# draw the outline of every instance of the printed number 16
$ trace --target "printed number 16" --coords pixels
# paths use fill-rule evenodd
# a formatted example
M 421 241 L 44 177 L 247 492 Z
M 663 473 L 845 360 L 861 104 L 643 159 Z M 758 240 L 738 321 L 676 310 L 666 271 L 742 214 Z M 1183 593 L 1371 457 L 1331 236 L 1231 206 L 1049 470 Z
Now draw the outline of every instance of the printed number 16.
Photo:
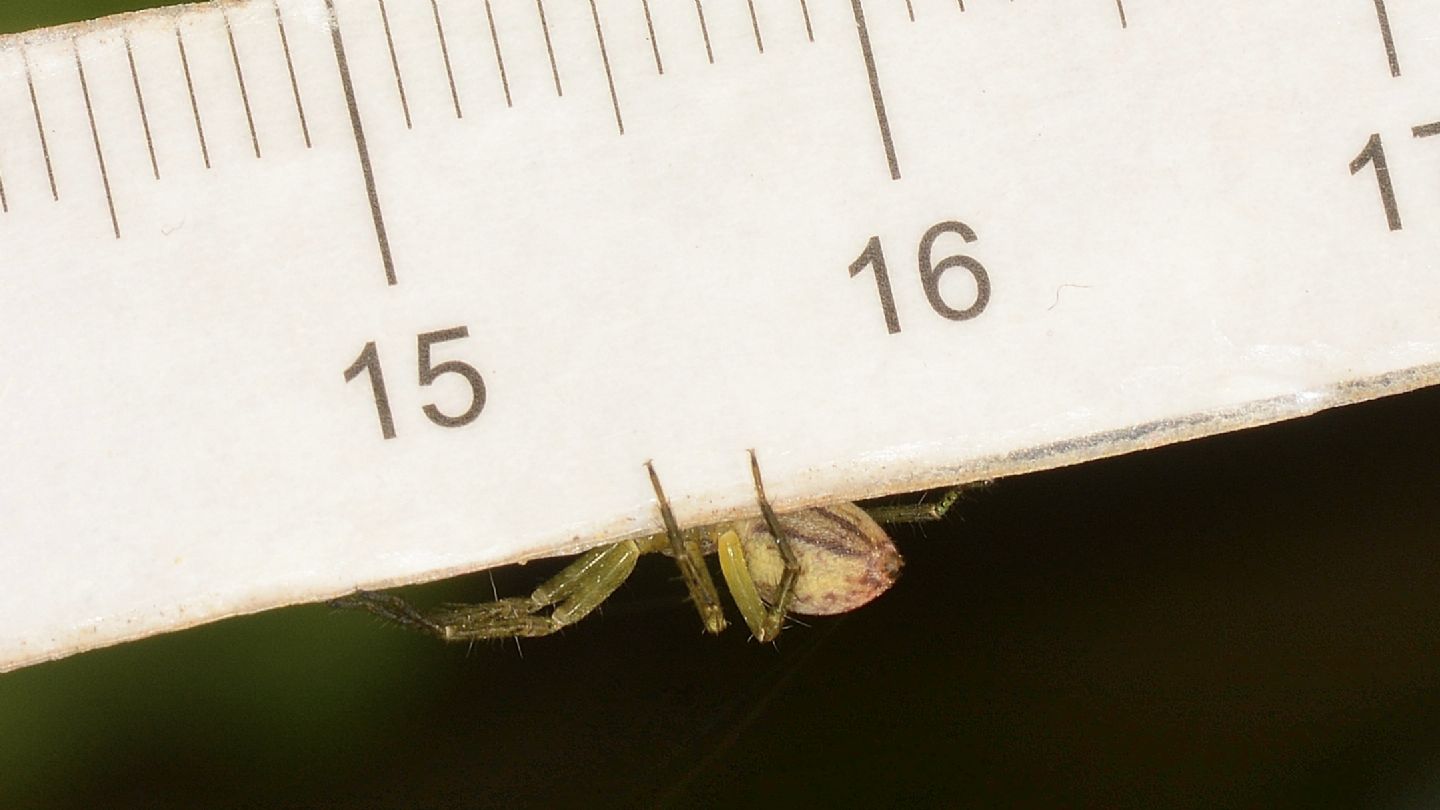
M 991 289 L 988 273 L 981 263 L 968 255 L 946 256 L 937 262 L 933 260 L 934 244 L 940 236 L 947 233 L 958 234 L 967 244 L 977 241 L 976 233 L 969 226 L 957 221 L 945 221 L 932 226 L 921 239 L 918 252 L 918 265 L 922 286 L 933 311 L 947 319 L 957 321 L 969 320 L 979 315 L 989 303 Z M 849 271 L 852 278 L 858 275 L 867 267 L 873 266 L 881 305 L 889 334 L 899 333 L 901 329 L 880 239 L 877 235 L 870 239 L 865 249 L 850 266 Z M 972 275 L 976 288 L 975 301 L 963 310 L 952 307 L 943 299 L 940 290 L 940 279 L 944 272 L 956 267 L 963 267 Z

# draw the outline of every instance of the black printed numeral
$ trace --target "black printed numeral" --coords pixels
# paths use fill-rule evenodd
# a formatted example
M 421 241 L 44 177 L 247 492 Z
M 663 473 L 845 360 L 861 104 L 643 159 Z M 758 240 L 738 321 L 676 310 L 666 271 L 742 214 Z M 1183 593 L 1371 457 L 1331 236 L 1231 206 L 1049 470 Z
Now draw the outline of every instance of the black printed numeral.
M 932 226 L 920 240 L 917 261 L 922 288 L 932 309 L 947 320 L 962 321 L 973 319 L 983 312 L 990 300 L 991 288 L 988 272 L 978 260 L 965 254 L 946 255 L 936 261 L 934 254 L 937 241 L 946 234 L 958 235 L 966 244 L 978 241 L 975 232 L 966 224 L 956 221 L 945 221 Z M 900 333 L 901 328 L 881 241 L 878 235 L 870 238 L 865 248 L 849 268 L 850 277 L 855 278 L 867 268 L 873 268 L 880 303 L 888 333 Z M 976 288 L 975 299 L 962 310 L 951 306 L 941 295 L 940 282 L 945 271 L 960 267 L 970 273 Z
M 345 379 L 347 383 L 364 371 L 368 371 L 383 438 L 388 440 L 396 437 L 392 411 L 375 342 L 371 341 L 367 343 L 357 359 L 345 372 Z
M 1357 174 L 1366 167 L 1372 167 L 1377 184 L 1381 203 L 1389 230 L 1394 231 L 1401 230 L 1403 226 L 1382 138 L 1379 133 L 1372 133 L 1363 148 L 1349 164 L 1351 175 Z M 1440 122 L 1413 126 L 1411 131 L 1414 138 L 1426 138 L 1440 135 Z
M 435 404 L 425 404 L 422 409 L 426 417 L 437 425 L 449 428 L 458 428 L 474 422 L 485 408 L 487 394 L 485 383 L 479 371 L 470 364 L 456 360 L 446 361 L 436 364 L 432 363 L 432 349 L 436 344 L 468 337 L 468 327 L 461 326 L 417 335 L 418 386 L 427 387 L 446 374 L 458 374 L 467 382 L 471 390 L 470 406 L 463 412 L 454 416 L 444 413 Z M 367 343 L 355 361 L 343 374 L 347 384 L 362 373 L 368 373 L 383 439 L 395 439 L 396 433 L 392 410 L 376 344 L 372 341 Z
M 1379 134 L 1375 133 L 1371 135 L 1365 147 L 1350 163 L 1351 175 L 1355 174 L 1368 165 L 1373 167 L 1383 208 L 1386 216 L 1389 229 L 1393 231 L 1403 229 L 1386 158 L 1383 143 Z

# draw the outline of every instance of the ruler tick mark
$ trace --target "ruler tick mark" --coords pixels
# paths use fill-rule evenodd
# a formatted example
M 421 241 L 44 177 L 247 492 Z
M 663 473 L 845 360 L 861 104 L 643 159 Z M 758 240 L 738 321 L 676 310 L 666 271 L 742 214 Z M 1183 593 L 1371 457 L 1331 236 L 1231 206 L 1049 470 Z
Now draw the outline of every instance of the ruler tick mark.
M 510 88 L 501 48 L 498 38 L 498 31 L 495 24 L 490 0 L 484 0 L 487 22 L 490 32 L 494 51 L 507 107 L 513 107 Z
M 253 150 L 257 159 L 261 158 L 261 151 L 245 81 L 239 57 L 233 30 L 228 15 L 222 5 L 221 13 L 231 54 L 242 103 L 252 141 Z
M 24 63 L 25 75 L 33 113 L 49 184 L 53 200 L 58 201 L 58 189 L 40 108 L 28 56 L 22 48 L 22 59 Z
M 657 70 L 657 75 L 664 75 L 664 70 L 662 61 L 658 46 L 658 41 L 656 37 L 652 19 L 648 0 L 642 0 L 642 5 L 648 33 Z
M 3 175 L 0 175 L 0 213 L 8 213 L 8 201 L 5 190 L 3 179 Z
M 392 35 L 389 19 L 384 0 L 377 0 L 390 58 L 407 129 L 413 128 L 407 97 Z M 327 0 L 328 5 L 334 5 Z
M 443 62 L 455 112 L 457 119 L 463 118 L 463 116 L 449 54 L 447 41 L 437 0 L 431 0 L 432 11 Z
M 131 42 L 126 31 L 123 36 L 128 64 L 132 77 L 132 82 L 138 107 L 154 178 L 158 180 L 160 176 L 153 139 L 133 53 Z
M 1374 0 L 1378 21 L 1392 77 L 1399 77 L 1401 73 L 1396 50 L 1384 0 Z
M 754 4 L 754 0 L 746 0 L 750 17 L 752 24 L 752 28 L 758 52 L 762 54 L 764 53 L 763 41 Z
M 704 43 L 708 62 L 713 65 L 715 61 L 710 38 L 701 0 L 695 0 L 695 6 L 700 29 Z
M 71 44 L 91 132 L 99 169 L 114 233 L 116 239 L 120 238 L 121 234 L 110 185 L 107 170 L 89 91 L 85 72 L 76 41 L 72 39 Z
M 1123 0 L 1116 0 L 1117 10 L 1119 14 L 1120 22 L 1122 29 L 1128 28 L 1126 12 L 1124 7 Z
M 861 0 L 851 0 L 853 13 L 857 28 L 859 43 L 865 63 L 877 120 L 885 151 L 892 179 L 899 180 L 901 175 L 879 81 L 878 74 L 862 6 Z
M 908 17 L 910 22 L 915 22 L 915 14 L 912 0 L 905 0 Z
M 808 9 L 807 0 L 799 0 L 806 31 L 808 42 L 814 42 L 814 34 L 810 14 Z
M 188 58 L 181 30 L 177 25 L 176 30 L 176 37 L 188 94 L 204 165 L 207 169 L 211 168 L 211 163 L 190 69 Z
M 373 170 L 356 99 L 354 87 L 346 56 L 338 18 L 333 0 L 324 0 L 328 14 L 338 71 L 348 110 L 378 242 L 387 282 L 391 286 L 398 284 L 374 177 Z
M 540 23 L 551 68 L 557 96 L 563 96 L 563 92 L 548 25 L 542 0 L 535 0 Z
M 287 69 L 301 129 L 307 149 L 313 147 L 302 101 L 284 22 L 278 4 L 278 0 L 274 0 L 273 4 L 279 36 L 286 63 Z
M 624 126 L 607 51 L 602 27 L 595 0 L 588 0 L 591 9 L 600 53 L 614 110 L 617 126 L 620 134 L 624 135 Z

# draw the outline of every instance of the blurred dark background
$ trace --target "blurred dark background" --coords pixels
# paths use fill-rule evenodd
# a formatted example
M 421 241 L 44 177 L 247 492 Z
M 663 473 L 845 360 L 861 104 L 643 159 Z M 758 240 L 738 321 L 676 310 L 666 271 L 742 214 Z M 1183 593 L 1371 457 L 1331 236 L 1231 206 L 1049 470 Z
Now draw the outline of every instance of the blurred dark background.
M 1266 428 L 1010 480 L 970 496 L 944 526 L 897 533 L 909 565 L 896 589 L 862 611 L 791 628 L 774 647 L 747 642 L 743 630 L 705 638 L 668 560 L 648 560 L 599 615 L 555 638 L 452 648 L 317 605 L 286 609 L 112 648 L 0 676 L 0 807 L 43 807 L 714 805 L 791 802 L 859 805 L 909 800 L 982 806 L 1430 807 L 1440 803 L 1440 497 L 1440 388 Z M 20 30 L 142 6 L 140 0 L 7 2 L 0 9 L 0 31 Z M 422 603 L 486 598 L 491 578 L 481 575 L 406 591 Z M 494 573 L 501 593 L 522 594 L 558 566 L 547 562 Z

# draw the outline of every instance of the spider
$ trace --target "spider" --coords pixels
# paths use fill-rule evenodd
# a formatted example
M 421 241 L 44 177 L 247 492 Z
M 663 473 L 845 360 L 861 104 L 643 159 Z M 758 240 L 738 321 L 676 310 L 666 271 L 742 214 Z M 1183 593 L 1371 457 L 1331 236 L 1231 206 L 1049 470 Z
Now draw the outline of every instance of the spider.
M 675 559 L 706 631 L 719 634 L 728 624 L 705 555 L 716 553 L 731 596 L 755 639 L 768 643 L 779 634 L 787 614 L 830 615 L 850 611 L 875 599 L 894 583 L 903 564 L 900 555 L 880 523 L 910 523 L 941 520 L 960 495 L 961 488 L 950 489 L 935 503 L 862 508 L 849 501 L 776 515 L 766 497 L 755 451 L 748 453 L 761 516 L 680 530 L 652 463 L 645 463 L 666 531 L 591 549 L 526 596 L 474 604 L 449 605 L 427 612 L 392 594 L 362 591 L 329 602 L 334 607 L 365 610 L 394 623 L 450 641 L 545 636 L 588 616 L 629 577 L 640 555 L 659 551 Z

